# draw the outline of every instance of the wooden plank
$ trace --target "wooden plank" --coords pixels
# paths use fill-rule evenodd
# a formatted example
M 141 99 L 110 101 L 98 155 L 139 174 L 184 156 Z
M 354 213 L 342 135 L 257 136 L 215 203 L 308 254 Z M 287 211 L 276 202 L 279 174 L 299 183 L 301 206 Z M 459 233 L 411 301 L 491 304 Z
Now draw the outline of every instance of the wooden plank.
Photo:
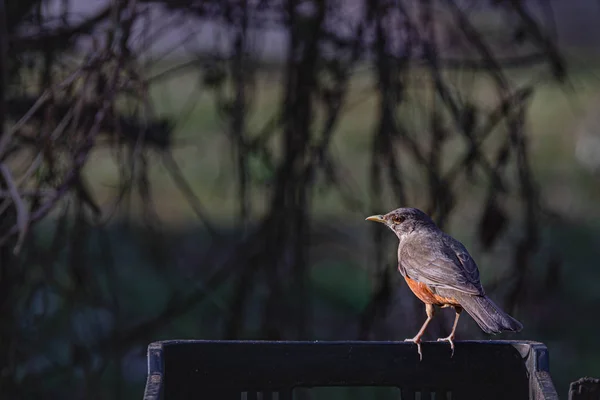
M 416 394 L 414 390 L 412 389 L 406 388 L 402 388 L 400 389 L 401 393 L 401 400 L 415 400 L 416 398 Z
M 269 391 L 266 391 L 262 392 L 262 400 L 273 400 L 273 392 Z
M 291 389 L 288 389 L 284 390 L 280 390 L 279 393 L 279 400 L 292 400 L 293 398 L 293 392 Z
M 435 392 L 435 400 L 449 400 L 447 391 L 445 390 L 439 390 Z
M 486 391 L 485 389 L 471 390 L 463 388 L 458 390 L 452 391 L 452 400 L 467 400 L 498 399 L 496 400 L 505 399 L 509 399 L 512 397 L 504 397 L 504 394 L 502 392 L 494 391 Z
M 176 397 L 176 399 L 183 398 L 196 398 L 220 400 L 242 400 L 242 392 L 226 388 L 221 388 L 220 390 L 216 390 L 212 389 L 208 391 L 204 391 L 201 387 L 196 387 L 197 391 L 195 395 L 191 396 L 186 395 L 186 397 Z M 171 400 L 171 397 L 165 396 L 165 400 Z M 192 393 L 194 392 L 187 391 L 187 393 Z
M 509 390 L 508 396 L 513 399 L 528 398 L 529 386 L 526 367 L 520 354 L 509 342 L 457 342 L 454 357 L 450 357 L 443 343 L 431 342 L 423 343 L 423 360 L 419 361 L 415 346 L 404 342 L 264 342 L 212 341 L 175 341 L 163 343 L 164 348 L 165 370 L 169 370 L 166 380 L 166 391 L 172 385 L 179 387 L 193 383 L 199 387 L 237 387 L 242 391 L 275 389 L 279 387 L 348 386 L 390 386 L 420 388 L 449 388 L 453 390 L 461 387 L 470 390 L 499 387 Z M 508 379 L 513 383 L 507 388 L 505 383 Z
M 447 399 L 446 392 L 452 392 L 452 400 L 476 398 L 496 399 L 507 398 L 515 399 L 558 400 L 549 372 L 548 351 L 543 344 L 535 342 L 501 341 L 473 341 L 457 342 L 454 357 L 449 357 L 444 343 L 430 342 L 422 343 L 424 359 L 420 362 L 414 344 L 402 342 L 282 342 L 262 341 L 167 341 L 150 344 L 148 354 L 148 377 L 144 400 L 174 400 L 194 397 L 240 399 L 242 392 L 274 391 L 283 400 L 292 398 L 292 388 L 327 386 L 391 386 L 403 388 L 402 398 L 416 398 L 414 391 L 429 390 L 435 393 L 435 399 Z M 424 392 L 419 395 L 424 400 L 432 398 L 431 393 Z

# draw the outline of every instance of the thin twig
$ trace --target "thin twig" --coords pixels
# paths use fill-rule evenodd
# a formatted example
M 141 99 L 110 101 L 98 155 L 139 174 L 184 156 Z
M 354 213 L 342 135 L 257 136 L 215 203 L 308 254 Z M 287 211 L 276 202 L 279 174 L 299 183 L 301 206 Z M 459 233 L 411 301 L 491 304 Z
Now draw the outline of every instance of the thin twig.
M 10 171 L 6 165 L 2 163 L 0 166 L 0 173 L 2 174 L 7 185 L 8 190 L 15 206 L 17 213 L 17 224 L 19 235 L 14 250 L 14 255 L 18 254 L 26 236 L 29 224 L 29 211 L 28 207 L 25 203 L 20 194 Z

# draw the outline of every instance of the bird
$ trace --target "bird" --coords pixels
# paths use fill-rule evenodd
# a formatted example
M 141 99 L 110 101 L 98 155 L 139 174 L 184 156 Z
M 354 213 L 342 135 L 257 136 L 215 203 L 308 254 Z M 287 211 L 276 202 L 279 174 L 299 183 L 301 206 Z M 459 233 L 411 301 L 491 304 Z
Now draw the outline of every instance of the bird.
M 426 213 L 416 208 L 399 208 L 382 215 L 367 216 L 366 220 L 383 223 L 395 233 L 399 240 L 398 251 L 398 269 L 413 293 L 424 303 L 427 317 L 417 334 L 412 338 L 404 340 L 416 344 L 420 360 L 422 360 L 421 339 L 434 316 L 436 306 L 440 308 L 452 307 L 455 312 L 455 318 L 450 335 L 437 340 L 450 343 L 452 358 L 454 354 L 454 342 L 457 325 L 464 308 L 486 334 L 496 334 L 504 331 L 519 332 L 524 327 L 521 323 L 506 313 L 487 296 L 481 283 L 478 266 L 462 243 L 442 231 Z

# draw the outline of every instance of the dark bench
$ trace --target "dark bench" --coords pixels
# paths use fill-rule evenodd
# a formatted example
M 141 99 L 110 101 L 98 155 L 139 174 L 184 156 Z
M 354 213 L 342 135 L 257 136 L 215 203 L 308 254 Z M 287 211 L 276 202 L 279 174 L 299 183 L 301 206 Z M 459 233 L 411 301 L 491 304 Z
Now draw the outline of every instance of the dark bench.
M 152 343 L 148 348 L 148 376 L 144 400 L 217 399 L 292 399 L 293 388 L 329 386 L 390 386 L 399 388 L 402 400 L 415 398 L 418 392 L 421 400 L 430 399 L 518 399 L 554 400 L 558 397 L 550 377 L 547 348 L 542 343 L 515 341 L 457 341 L 454 357 L 450 357 L 450 349 L 447 343 L 427 342 L 423 344 L 423 360 L 419 361 L 415 344 L 401 342 L 377 342 L 359 341 L 347 342 L 195 341 L 167 341 Z

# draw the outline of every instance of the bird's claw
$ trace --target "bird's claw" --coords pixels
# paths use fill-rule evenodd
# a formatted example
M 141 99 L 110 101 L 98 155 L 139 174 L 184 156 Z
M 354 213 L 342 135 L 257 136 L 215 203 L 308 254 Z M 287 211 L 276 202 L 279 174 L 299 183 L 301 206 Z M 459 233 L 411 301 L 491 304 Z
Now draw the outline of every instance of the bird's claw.
M 450 343 L 451 349 L 451 357 L 453 357 L 454 351 L 454 341 L 453 343 L 454 336 L 450 335 L 450 336 L 443 338 L 438 338 L 437 340 L 438 342 L 442 341 L 446 341 Z
M 422 354 L 421 345 L 421 341 L 420 337 L 416 337 L 414 338 L 409 338 L 404 340 L 407 342 L 412 342 L 416 344 L 417 346 L 420 361 L 422 361 Z

